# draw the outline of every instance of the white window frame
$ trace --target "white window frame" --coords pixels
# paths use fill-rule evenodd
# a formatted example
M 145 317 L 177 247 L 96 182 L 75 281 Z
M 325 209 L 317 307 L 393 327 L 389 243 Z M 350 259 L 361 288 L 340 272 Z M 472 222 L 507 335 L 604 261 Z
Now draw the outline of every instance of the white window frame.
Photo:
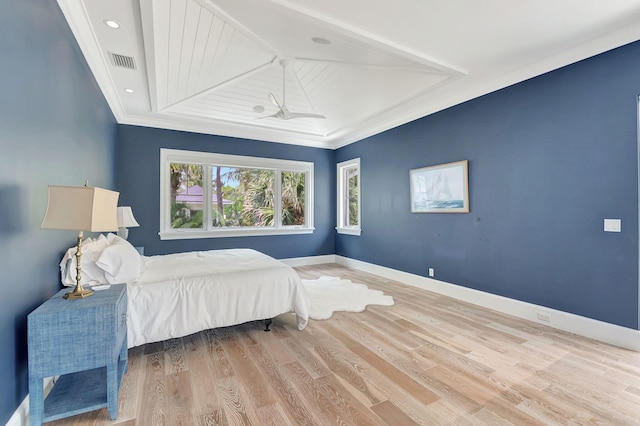
M 337 222 L 336 231 L 340 234 L 357 235 L 361 235 L 362 224 L 361 219 L 362 198 L 361 195 L 361 176 L 360 158 L 356 158 L 354 159 L 338 163 L 337 168 Z M 357 167 L 358 173 L 357 189 L 358 191 L 358 226 L 349 226 L 344 223 L 345 210 L 349 208 L 347 199 L 348 195 L 345 193 L 346 183 L 347 185 L 345 171 L 353 167 Z
M 307 162 L 201 152 L 160 148 L 160 227 L 159 236 L 163 240 L 236 237 L 247 236 L 302 234 L 313 233 L 314 229 L 313 207 L 314 167 L 313 162 Z M 213 227 L 211 222 L 211 205 L 204 211 L 203 224 L 203 229 L 171 229 L 170 168 L 171 163 L 202 165 L 205 184 L 203 190 L 205 199 L 211 199 L 211 166 L 265 169 L 273 170 L 275 174 L 274 190 L 277 194 L 274 203 L 274 219 L 275 225 L 271 227 Z M 281 226 L 281 171 L 305 173 L 305 225 Z M 206 205 L 211 203 L 202 203 Z

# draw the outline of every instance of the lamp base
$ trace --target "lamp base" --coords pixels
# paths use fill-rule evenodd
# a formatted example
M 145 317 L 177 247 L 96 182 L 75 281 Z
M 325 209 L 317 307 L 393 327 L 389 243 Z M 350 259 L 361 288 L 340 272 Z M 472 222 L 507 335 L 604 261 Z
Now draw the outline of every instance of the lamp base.
M 128 228 L 124 227 L 119 227 L 117 233 L 118 236 L 126 240 L 128 239 L 128 232 L 129 234 Z
M 81 299 L 89 296 L 93 295 L 93 291 L 88 289 L 84 289 L 81 283 L 81 267 L 82 247 L 83 231 L 79 231 L 77 242 L 77 249 L 75 254 L 76 258 L 76 285 L 74 289 L 63 296 L 64 299 L 69 300 Z
M 74 290 L 67 293 L 63 296 L 64 299 L 71 300 L 80 299 L 88 297 L 92 295 L 93 295 L 93 291 L 91 290 L 76 287 Z

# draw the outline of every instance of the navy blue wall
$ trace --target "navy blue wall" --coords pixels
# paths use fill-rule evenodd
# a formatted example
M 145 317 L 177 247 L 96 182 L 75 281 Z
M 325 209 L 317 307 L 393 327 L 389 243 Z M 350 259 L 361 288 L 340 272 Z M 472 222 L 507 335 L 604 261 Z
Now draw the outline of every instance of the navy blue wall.
M 131 205 L 141 227 L 129 230 L 132 244 L 145 246 L 147 254 L 231 247 L 252 247 L 280 258 L 319 255 L 334 253 L 422 275 L 432 266 L 442 280 L 638 329 L 638 209 L 637 96 L 640 92 L 640 43 L 635 43 L 458 106 L 334 151 L 129 126 L 117 126 L 55 1 L 3 0 L 0 4 L 0 85 L 0 292 L 0 424 L 6 422 L 27 393 L 26 315 L 59 288 L 58 262 L 64 249 L 75 243 L 73 233 L 38 229 L 45 211 L 47 184 L 80 185 L 87 178 L 92 185 L 121 190 L 121 205 Z M 167 241 L 159 241 L 159 147 L 310 161 L 315 163 L 315 233 L 306 235 Z M 462 159 L 470 161 L 471 214 L 409 214 L 409 169 Z M 360 237 L 335 234 L 335 162 L 362 157 L 363 232 Z M 602 232 L 604 217 L 622 218 L 622 234 Z
M 41 230 L 40 225 L 45 212 L 47 200 L 47 184 L 82 185 L 87 178 L 91 185 L 114 188 L 113 160 L 115 144 L 116 124 L 57 4 L 49 1 L 1 0 L 0 5 L 0 169 L 0 310 L 0 424 L 5 424 L 28 392 L 27 378 L 26 315 L 60 288 L 58 264 L 65 248 L 75 244 L 74 232 Z
M 321 149 L 167 130 L 123 125 L 119 125 L 119 130 L 117 154 L 117 189 L 120 193 L 121 205 L 130 205 L 141 227 L 129 229 L 129 241 L 135 245 L 145 247 L 145 255 L 152 255 L 197 250 L 248 247 L 258 250 L 277 258 L 285 258 L 333 254 L 335 247 L 335 172 L 334 151 Z M 312 234 L 293 235 L 179 240 L 159 240 L 159 198 L 160 148 L 166 148 L 303 161 L 314 162 L 315 199 L 314 222 L 316 230 Z
M 362 236 L 339 235 L 336 240 L 336 254 L 425 276 L 429 267 L 434 267 L 437 279 L 631 328 L 638 329 L 638 191 L 637 98 L 640 93 L 640 43 L 635 43 L 510 87 L 342 148 L 337 152 L 336 162 L 361 156 L 362 178 Z M 410 214 L 409 169 L 469 159 L 470 214 Z M 622 233 L 603 233 L 603 218 L 622 218 Z

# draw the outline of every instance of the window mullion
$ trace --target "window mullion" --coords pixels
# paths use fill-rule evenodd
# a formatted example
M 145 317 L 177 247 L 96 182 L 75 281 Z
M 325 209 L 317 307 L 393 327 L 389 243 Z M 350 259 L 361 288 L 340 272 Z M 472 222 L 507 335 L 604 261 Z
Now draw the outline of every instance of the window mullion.
M 202 167 L 204 168 L 203 173 L 204 188 L 203 195 L 203 229 L 208 231 L 212 229 L 212 185 L 212 165 L 208 164 L 204 164 Z

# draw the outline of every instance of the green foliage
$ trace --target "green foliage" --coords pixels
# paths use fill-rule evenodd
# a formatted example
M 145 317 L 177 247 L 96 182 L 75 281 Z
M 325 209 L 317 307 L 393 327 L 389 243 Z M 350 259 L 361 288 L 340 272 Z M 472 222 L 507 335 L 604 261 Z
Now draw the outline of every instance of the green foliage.
M 192 210 L 188 208 L 186 204 L 172 202 L 171 207 L 171 216 L 172 220 L 171 224 L 171 228 L 175 229 L 178 228 L 203 228 L 203 212 L 198 210 Z
M 186 183 L 188 187 L 196 185 L 203 187 L 203 167 L 199 165 L 184 164 L 176 163 L 171 163 L 170 168 L 172 187 L 179 188 L 181 183 Z
M 242 187 L 243 197 L 242 226 L 274 226 L 274 172 L 270 170 L 252 169 L 244 169 L 240 181 Z
M 212 167 L 212 190 L 215 201 L 211 205 L 211 226 L 216 227 L 274 227 L 275 213 L 274 171 L 263 169 L 251 169 Z M 304 225 L 305 173 L 281 172 L 282 210 L 282 225 Z M 171 164 L 172 187 L 176 189 L 171 193 L 174 201 L 179 187 L 198 185 L 202 186 L 203 166 L 183 164 Z M 173 202 L 171 208 L 172 228 L 203 228 L 203 212 L 199 210 L 191 210 L 187 204 Z
M 305 177 L 304 173 L 294 172 L 282 172 L 282 225 L 304 225 L 304 211 L 305 193 L 304 191 Z

